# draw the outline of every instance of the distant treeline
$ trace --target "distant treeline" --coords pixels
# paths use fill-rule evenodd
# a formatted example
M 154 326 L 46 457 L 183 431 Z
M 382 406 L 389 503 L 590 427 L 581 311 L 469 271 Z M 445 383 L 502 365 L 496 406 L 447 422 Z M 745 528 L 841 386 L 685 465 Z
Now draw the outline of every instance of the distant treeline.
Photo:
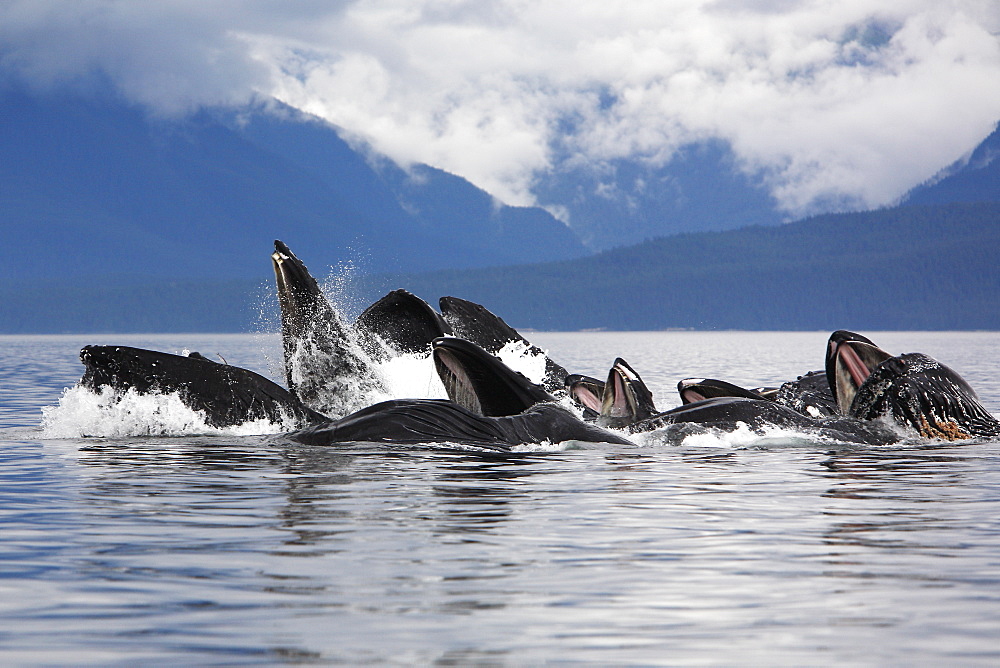
M 67 282 L 60 281 L 12 283 L 0 286 L 0 334 L 55 333 L 247 332 L 259 330 L 264 305 L 264 320 L 274 317 L 267 309 L 265 281 L 199 281 L 189 280 L 167 281 L 137 277 L 108 276 Z
M 673 328 L 774 330 L 883 329 L 1000 329 L 1000 203 L 981 203 L 896 208 L 856 214 L 826 215 L 786 225 L 666 237 L 576 260 L 549 264 L 404 276 L 368 279 L 369 298 L 387 287 L 405 287 L 430 301 L 448 293 L 482 303 L 514 325 L 546 330 L 610 329 L 649 330 Z
M 442 295 L 454 295 L 482 303 L 516 327 L 549 330 L 609 329 L 650 330 L 673 328 L 777 330 L 1000 329 L 1000 203 L 902 207 L 856 214 L 827 215 L 785 225 L 665 237 L 578 260 L 522 266 L 403 275 L 361 277 L 352 284 L 358 305 L 372 301 L 391 289 L 403 286 L 433 303 Z M 275 324 L 273 299 L 266 299 L 269 277 L 262 274 L 260 281 L 201 282 L 190 280 L 170 282 L 110 277 L 69 283 L 15 283 L 1 287 L 0 333 L 107 332 L 248 331 L 259 329 L 263 320 Z M 302 259 L 319 268 L 337 260 L 321 256 L 321 249 L 311 249 Z

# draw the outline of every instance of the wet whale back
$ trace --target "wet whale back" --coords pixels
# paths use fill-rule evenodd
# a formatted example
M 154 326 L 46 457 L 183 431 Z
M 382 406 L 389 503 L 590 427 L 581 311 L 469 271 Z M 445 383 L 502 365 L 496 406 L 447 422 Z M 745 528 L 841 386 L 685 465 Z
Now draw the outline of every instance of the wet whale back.
M 539 404 L 518 415 L 494 418 L 481 416 L 449 400 L 431 399 L 389 400 L 369 407 L 341 419 L 289 434 L 290 439 L 309 445 L 332 445 L 338 443 L 359 441 L 401 444 L 430 443 L 453 443 L 506 451 L 516 445 L 576 441 L 630 444 L 628 440 L 618 435 L 582 421 L 567 410 L 554 404 Z
M 389 293 L 368 307 L 357 319 L 355 324 L 370 334 L 375 335 L 401 353 L 427 353 L 433 339 L 453 333 L 450 325 L 422 299 L 403 289 L 398 289 Z
M 107 385 L 120 394 L 132 390 L 141 394 L 176 392 L 184 404 L 205 414 L 207 424 L 220 428 L 242 424 L 252 420 L 266 419 L 277 424 L 291 420 L 298 425 L 322 422 L 329 419 L 304 405 L 290 392 L 266 378 L 243 368 L 214 362 L 196 354 L 185 356 L 124 346 L 85 346 L 79 356 L 87 369 L 79 384 L 95 390 Z

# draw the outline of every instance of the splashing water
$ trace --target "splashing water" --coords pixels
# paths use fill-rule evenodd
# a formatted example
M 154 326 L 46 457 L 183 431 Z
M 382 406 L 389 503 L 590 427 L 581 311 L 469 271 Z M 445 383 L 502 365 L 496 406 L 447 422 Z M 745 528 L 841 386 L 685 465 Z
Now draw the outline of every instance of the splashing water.
M 678 423 L 667 425 L 653 431 L 635 434 L 621 433 L 641 447 L 670 446 L 679 446 L 695 448 L 706 448 L 738 449 L 755 448 L 768 449 L 809 445 L 814 445 L 818 442 L 843 443 L 835 438 L 813 431 L 803 431 L 775 425 L 765 425 L 755 429 L 743 422 L 736 422 L 736 428 L 731 430 L 692 423 Z M 906 439 L 907 434 L 897 431 L 900 437 L 900 445 L 915 442 L 912 433 Z
M 362 335 L 350 322 L 345 313 L 351 308 L 343 288 L 353 269 L 349 266 L 341 266 L 340 271 L 330 275 L 322 289 L 323 294 L 310 309 L 312 313 L 310 320 L 291 330 L 302 329 L 293 333 L 285 332 L 285 365 L 290 388 L 306 405 L 332 418 L 338 418 L 364 407 L 385 395 L 386 380 L 378 370 L 378 361 L 388 356 L 379 344 Z
M 447 393 L 438 375 L 431 354 L 406 354 L 393 357 L 380 364 L 378 371 L 385 380 L 386 394 L 383 400 L 406 398 L 447 398 Z
M 177 393 L 140 394 L 131 389 L 121 395 L 105 385 L 98 392 L 82 386 L 64 389 L 56 406 L 42 407 L 42 438 L 119 437 L 213 434 L 251 435 L 280 433 L 293 430 L 296 424 L 290 416 L 277 423 L 264 419 L 252 420 L 233 427 L 219 428 L 207 425 L 205 413 L 187 407 Z
M 295 348 L 286 359 L 289 369 L 289 379 L 300 399 L 312 408 L 332 418 L 340 417 L 369 405 L 385 394 L 386 382 L 379 370 L 379 366 L 363 347 L 353 329 L 345 327 L 331 336 L 328 332 L 319 333 L 317 325 L 309 338 L 295 340 Z M 336 340 L 336 345 L 331 345 L 327 342 Z
M 577 441 L 570 441 L 556 442 L 544 441 L 540 443 L 536 443 L 517 445 L 511 447 L 511 452 L 522 453 L 555 452 L 561 452 L 574 449 L 581 447 L 592 447 L 594 443 L 584 443 Z
M 276 423 L 266 420 L 255 420 L 222 429 L 209 425 L 205 414 L 186 406 L 177 393 L 139 394 L 132 389 L 120 395 L 107 386 L 96 391 L 80 386 L 64 390 L 57 405 L 44 407 L 41 427 L 44 438 L 108 437 L 112 438 L 136 436 L 218 434 L 251 435 L 283 433 L 296 429 L 298 424 L 290 417 Z M 340 404 L 345 414 L 351 406 L 359 408 L 390 399 L 411 398 L 447 398 L 447 393 L 437 373 L 430 353 L 388 356 L 381 361 L 370 361 L 370 373 L 380 381 L 376 387 L 349 376 L 343 379 L 339 391 L 348 399 Z M 508 345 L 500 354 L 505 363 L 534 380 L 544 376 L 544 356 L 533 354 L 520 341 Z M 351 341 L 356 351 L 360 349 L 360 341 Z
M 346 318 L 353 320 L 364 308 L 356 291 L 351 288 L 361 273 L 357 262 L 353 260 L 345 260 L 340 262 L 335 266 L 331 266 L 328 274 L 318 285 L 333 308 Z
M 546 370 L 546 358 L 544 353 L 533 353 L 530 349 L 530 344 L 524 341 L 510 341 L 497 353 L 497 357 L 503 361 L 507 366 L 523 375 L 536 384 L 541 384 L 545 378 Z

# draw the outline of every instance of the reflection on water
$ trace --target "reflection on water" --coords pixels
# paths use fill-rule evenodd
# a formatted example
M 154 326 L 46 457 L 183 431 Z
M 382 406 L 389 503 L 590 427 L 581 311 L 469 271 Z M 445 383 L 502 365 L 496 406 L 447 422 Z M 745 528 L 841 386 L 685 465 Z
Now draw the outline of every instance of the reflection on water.
M 5 525 L 13 530 L 4 551 L 45 568 L 21 569 L 7 588 L 3 614 L 24 624 L 3 645 L 16 650 L 39 647 L 58 619 L 60 640 L 32 658 L 65 658 L 70 649 L 111 647 L 117 657 L 216 656 L 236 660 L 440 661 L 489 657 L 528 664 L 557 656 L 597 662 L 654 662 L 663 654 L 741 663 L 749 656 L 798 662 L 956 656 L 957 642 L 974 657 L 995 656 L 991 633 L 973 631 L 997 620 L 996 523 L 995 474 L 983 471 L 997 453 L 953 447 L 892 453 L 889 457 L 863 450 L 632 451 L 595 449 L 505 457 L 429 450 L 406 452 L 362 446 L 339 451 L 262 442 L 221 443 L 148 439 L 145 443 L 96 443 L 84 449 L 53 448 L 72 471 L 50 471 L 32 517 L 5 508 Z
M 548 662 L 607 664 L 992 664 L 1000 657 L 995 638 L 1000 618 L 1000 443 L 879 449 L 774 439 L 745 446 L 722 443 L 683 446 L 603 447 L 508 455 L 358 444 L 341 448 L 305 447 L 274 436 L 37 440 L 24 429 L 28 398 L 2 403 L 5 429 L 0 472 L 0 591 L 0 654 L 10 663 L 80 664 L 287 663 L 532 665 Z M 633 364 L 642 369 L 684 365 L 685 336 L 666 356 L 656 344 L 634 338 Z M 75 378 L 77 362 L 59 358 L 58 344 L 35 358 L 46 379 Z M 36 408 L 59 391 L 17 380 Z M 587 364 L 602 364 L 609 337 L 602 335 Z M 729 341 L 719 332 L 718 344 L 748 350 L 746 334 Z M 782 348 L 786 355 L 810 335 L 795 335 Z M 772 334 L 753 343 L 759 349 L 774 349 Z M 716 364 L 726 355 L 709 351 L 701 356 Z M 777 373 L 768 362 L 749 374 Z M 983 393 L 995 410 L 1000 396 Z

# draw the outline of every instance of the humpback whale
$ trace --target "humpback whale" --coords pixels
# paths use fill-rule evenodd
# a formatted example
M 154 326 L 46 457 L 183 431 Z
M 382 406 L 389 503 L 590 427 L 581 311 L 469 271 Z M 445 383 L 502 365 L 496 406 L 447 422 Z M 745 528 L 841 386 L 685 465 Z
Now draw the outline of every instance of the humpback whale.
M 283 242 L 276 240 L 272 259 L 281 314 L 281 325 L 286 377 L 289 389 L 305 404 L 318 411 L 332 416 L 345 414 L 369 404 L 373 396 L 385 396 L 385 381 L 377 372 L 376 361 L 355 330 L 330 304 L 307 268 Z
M 480 415 L 495 417 L 515 415 L 536 404 L 557 401 L 546 390 L 510 368 L 499 359 L 472 342 L 454 337 L 444 337 L 433 340 L 432 351 L 435 366 L 451 400 Z
M 454 443 L 507 452 L 515 445 L 576 441 L 633 445 L 628 439 L 581 420 L 568 410 L 553 403 L 537 404 L 516 415 L 485 418 L 449 400 L 437 399 L 408 399 L 382 402 L 356 412 L 339 420 L 306 428 L 288 435 L 291 439 L 307 445 L 328 445 L 345 442 L 365 441 L 398 444 L 435 443 Z
M 683 379 L 678 384 L 678 391 L 684 404 L 716 397 L 737 397 L 770 400 L 790 408 L 809 417 L 816 418 L 835 416 L 840 414 L 829 388 L 825 371 L 813 371 L 800 376 L 796 380 L 784 382 L 779 388 L 763 388 L 747 389 L 719 379 Z
M 636 423 L 647 419 L 658 413 L 653 400 L 652 394 L 637 372 L 622 358 L 617 358 L 611 368 L 602 392 L 600 417 L 597 421 L 602 425 L 616 428 L 629 427 Z
M 414 294 L 397 289 L 370 306 L 352 325 L 327 301 L 314 277 L 285 244 L 277 240 L 272 258 L 280 307 L 287 390 L 251 371 L 211 361 L 195 353 L 187 357 L 121 346 L 86 346 L 80 353 L 86 370 L 80 384 L 93 389 L 110 387 L 116 392 L 175 392 L 187 406 L 205 413 L 209 425 L 222 428 L 261 418 L 276 422 L 292 421 L 300 430 L 291 436 L 304 444 L 367 440 L 397 443 L 462 443 L 504 451 L 517 444 L 572 440 L 628 444 L 629 440 L 603 427 L 623 428 L 634 433 L 671 427 L 733 429 L 742 423 L 758 431 L 775 424 L 842 441 L 874 444 L 897 442 L 899 424 L 928 438 L 954 440 L 1000 436 L 1000 422 L 983 407 L 973 389 L 954 371 L 920 352 L 893 356 L 859 334 L 838 329 L 828 340 L 824 370 L 805 374 L 776 388 L 750 390 L 715 379 L 687 379 L 677 384 L 683 406 L 659 412 L 647 385 L 625 360 L 617 358 L 605 381 L 569 373 L 546 356 L 545 382 L 538 386 L 493 356 L 509 343 L 520 343 L 536 354 L 545 354 L 483 306 L 453 297 L 440 298 L 441 315 Z M 377 365 L 394 354 L 429 352 L 451 400 L 410 399 L 371 403 L 388 395 Z M 553 402 L 564 388 L 582 406 L 591 424 Z
M 427 353 L 434 339 L 453 333 L 449 324 L 422 299 L 403 289 L 398 289 L 389 293 L 371 305 L 356 319 L 355 326 L 362 330 L 376 336 L 398 352 L 406 354 Z
M 86 346 L 80 356 L 87 369 L 79 384 L 96 390 L 105 385 L 120 393 L 130 390 L 143 394 L 175 391 L 187 407 L 204 412 L 208 424 L 221 428 L 263 418 L 278 423 L 291 420 L 302 429 L 288 435 L 300 443 L 325 445 L 351 441 L 370 441 L 402 444 L 427 443 L 454 443 L 505 451 L 516 445 L 549 442 L 579 441 L 632 444 L 623 437 L 582 421 L 571 412 L 553 403 L 534 404 L 515 414 L 498 417 L 483 417 L 449 400 L 429 399 L 389 400 L 361 409 L 339 420 L 332 420 L 302 404 L 293 394 L 262 376 L 242 368 L 214 362 L 194 353 L 188 357 L 123 346 Z
M 711 398 L 724 397 L 738 397 L 754 399 L 766 399 L 761 393 L 755 390 L 749 390 L 728 382 L 716 379 L 691 378 L 679 380 L 677 388 L 683 404 L 688 404 Z
M 757 396 L 753 392 L 725 382 L 705 379 L 690 379 L 679 384 L 682 395 L 686 389 L 697 388 L 689 394 L 689 399 L 700 395 L 700 390 L 713 395 L 661 412 L 655 412 L 650 392 L 641 378 L 620 358 L 615 364 L 604 387 L 600 424 L 621 428 L 632 434 L 670 428 L 675 425 L 692 425 L 724 431 L 733 431 L 742 424 L 759 433 L 766 428 L 776 426 L 815 434 L 821 437 L 844 442 L 875 444 L 883 444 L 897 441 L 898 437 L 893 431 L 877 424 L 849 418 L 814 419 L 780 403 Z M 687 426 L 681 429 L 681 435 L 690 431 L 691 427 Z
M 840 414 L 829 388 L 825 372 L 819 371 L 805 374 L 776 388 L 763 388 L 748 389 L 723 380 L 708 378 L 687 378 L 678 382 L 677 387 L 682 405 L 715 398 L 738 398 L 775 401 L 811 418 L 836 416 Z M 575 373 L 567 377 L 567 391 L 572 399 L 584 408 L 585 416 L 602 419 L 602 424 L 612 425 L 617 417 L 622 424 L 638 421 L 656 413 L 651 394 L 636 372 L 623 359 L 617 358 L 608 380 L 632 386 L 633 393 L 615 392 L 605 393 L 606 384 L 602 381 Z M 615 400 L 619 402 L 637 401 L 644 404 L 640 411 L 628 411 L 619 403 L 616 416 L 614 405 Z
M 572 383 L 571 394 L 576 400 L 595 408 L 597 422 L 604 426 L 623 429 L 631 433 L 650 431 L 674 424 L 703 424 L 709 427 L 732 430 L 741 422 L 756 430 L 768 425 L 793 427 L 814 426 L 812 422 L 785 407 L 765 399 L 756 392 L 717 379 L 684 379 L 677 384 L 683 404 L 667 411 L 657 410 L 650 390 L 636 371 L 623 358 L 617 358 L 611 368 L 606 383 L 582 377 Z
M 219 428 L 234 426 L 251 420 L 264 419 L 277 423 L 292 421 L 296 427 L 328 421 L 327 417 L 307 407 L 286 389 L 255 373 L 239 367 L 214 362 L 196 353 L 184 356 L 124 346 L 85 346 L 80 353 L 80 358 L 86 368 L 80 384 L 93 390 L 106 386 L 121 394 L 131 389 L 141 394 L 176 392 L 187 407 L 204 412 L 207 424 Z
M 543 356 L 546 368 L 544 386 L 549 391 L 561 391 L 567 372 L 498 317 L 480 305 L 454 297 L 440 298 L 442 314 L 438 314 L 425 302 L 406 290 L 394 290 L 367 308 L 351 326 L 330 304 L 303 262 L 281 240 L 276 240 L 272 259 L 281 311 L 282 337 L 288 388 L 307 405 L 328 415 L 342 415 L 370 403 L 371 399 L 387 396 L 385 381 L 378 372 L 377 364 L 396 354 L 428 352 L 434 339 L 453 334 L 477 344 L 490 353 L 497 354 L 509 343 L 520 342 L 533 354 Z
M 563 390 L 568 373 L 565 368 L 550 359 L 543 351 L 532 344 L 500 318 L 481 305 L 476 303 L 455 297 L 441 297 L 439 303 L 442 316 L 451 327 L 455 336 L 471 341 L 492 354 L 498 354 L 507 344 L 515 342 L 521 343 L 534 355 L 543 355 L 545 360 L 545 377 L 542 383 L 546 390 L 553 392 Z
M 572 401 L 583 409 L 584 418 L 591 421 L 596 421 L 602 411 L 602 401 L 605 383 L 601 380 L 581 374 L 569 374 L 565 381 L 565 390 Z
M 814 419 L 783 405 L 770 400 L 739 397 L 714 397 L 674 408 L 629 426 L 629 433 L 665 428 L 672 425 L 691 424 L 722 431 L 733 431 L 742 424 L 759 433 L 769 427 L 781 427 L 840 442 L 879 445 L 894 443 L 899 440 L 899 435 L 882 424 L 847 418 Z
M 770 398 L 803 414 L 815 418 L 836 416 L 841 414 L 835 399 L 831 391 L 826 371 L 811 371 L 799 377 L 795 380 L 783 383 Z
M 958 373 L 923 353 L 909 353 L 893 357 L 860 335 L 840 329 L 831 335 L 827 350 L 827 375 L 841 412 L 848 416 L 864 420 L 890 419 L 898 424 L 911 428 L 926 438 L 954 441 L 1000 435 L 1000 423 L 980 402 L 976 393 Z
M 453 337 L 445 337 L 433 341 L 433 356 L 437 370 L 451 400 L 478 414 L 488 416 L 508 416 L 517 414 L 536 404 L 557 401 L 543 387 L 532 382 L 474 343 Z M 601 426 L 615 428 L 628 425 L 647 418 L 657 413 L 651 393 L 636 372 L 623 359 L 617 358 L 605 382 L 579 375 L 567 376 L 571 397 L 585 407 L 584 417 L 590 421 L 597 421 Z

